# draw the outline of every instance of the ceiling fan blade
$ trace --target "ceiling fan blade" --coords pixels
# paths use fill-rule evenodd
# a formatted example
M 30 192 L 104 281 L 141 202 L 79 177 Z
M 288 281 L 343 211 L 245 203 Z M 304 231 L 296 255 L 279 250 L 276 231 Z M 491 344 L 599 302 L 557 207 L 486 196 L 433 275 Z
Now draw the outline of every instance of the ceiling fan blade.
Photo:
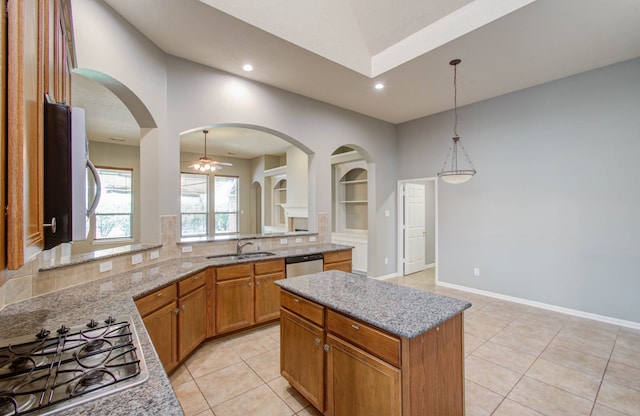
M 217 165 L 228 166 L 233 166 L 233 164 L 229 162 L 223 162 L 213 161 L 212 163 Z

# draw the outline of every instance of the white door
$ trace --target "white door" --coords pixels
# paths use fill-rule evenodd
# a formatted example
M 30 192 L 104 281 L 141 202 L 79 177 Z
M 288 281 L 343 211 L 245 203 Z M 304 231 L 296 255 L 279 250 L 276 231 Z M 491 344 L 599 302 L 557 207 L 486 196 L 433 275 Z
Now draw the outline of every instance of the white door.
M 404 186 L 404 224 L 405 228 L 404 239 L 404 274 L 406 275 L 426 269 L 425 258 L 425 188 L 424 184 L 418 184 L 406 183 Z

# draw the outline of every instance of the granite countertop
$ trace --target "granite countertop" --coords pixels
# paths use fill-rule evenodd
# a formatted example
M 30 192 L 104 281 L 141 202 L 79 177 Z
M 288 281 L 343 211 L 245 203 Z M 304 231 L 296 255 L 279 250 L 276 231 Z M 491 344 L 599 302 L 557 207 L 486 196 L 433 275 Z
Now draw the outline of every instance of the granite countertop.
M 279 286 L 288 291 L 375 326 L 402 337 L 412 338 L 440 324 L 470 307 L 471 303 L 453 298 L 394 284 L 340 271 L 328 271 L 274 282 Z
M 149 380 L 141 385 L 72 408 L 55 414 L 67 416 L 76 415 L 107 415 L 111 416 L 148 415 L 183 415 L 180 405 L 152 345 L 133 299 L 148 293 L 210 267 L 246 262 L 269 260 L 288 256 L 344 250 L 352 247 L 330 244 L 293 247 L 275 252 L 275 256 L 257 259 L 246 259 L 231 261 L 223 259 L 208 259 L 200 257 L 173 259 L 160 263 L 109 277 L 102 278 L 80 285 L 13 304 L 8 305 L 0 311 L 0 341 L 16 337 L 38 333 L 42 327 L 53 331 L 63 325 L 74 326 L 86 323 L 91 319 L 102 320 L 111 315 L 117 319 L 131 319 L 138 335 L 149 373 Z

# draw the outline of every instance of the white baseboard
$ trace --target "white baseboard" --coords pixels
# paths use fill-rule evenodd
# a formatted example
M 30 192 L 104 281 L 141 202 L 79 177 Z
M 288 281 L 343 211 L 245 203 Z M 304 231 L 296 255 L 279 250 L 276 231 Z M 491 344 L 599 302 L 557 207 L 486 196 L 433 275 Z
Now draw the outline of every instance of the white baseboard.
M 390 273 L 392 274 L 382 275 L 384 276 L 370 277 L 370 278 L 378 280 L 385 280 L 400 276 L 396 273 Z
M 463 291 L 512 302 L 526 305 L 561 313 L 602 322 L 635 329 L 640 329 L 640 322 L 635 322 L 591 313 L 539 302 L 492 292 L 444 282 L 438 280 L 436 283 L 437 285 Z

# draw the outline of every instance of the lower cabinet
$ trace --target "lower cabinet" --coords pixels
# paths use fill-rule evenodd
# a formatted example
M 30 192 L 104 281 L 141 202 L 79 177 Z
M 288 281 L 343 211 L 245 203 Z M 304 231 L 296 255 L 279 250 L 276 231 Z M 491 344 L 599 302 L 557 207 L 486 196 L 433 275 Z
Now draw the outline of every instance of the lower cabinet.
M 177 364 L 177 346 L 175 341 L 177 338 L 177 317 L 175 301 L 166 305 L 160 309 L 144 317 L 143 321 L 165 371 L 171 371 Z
M 204 340 L 206 335 L 205 321 L 206 313 L 206 300 L 205 285 L 207 272 L 205 271 L 181 280 L 177 283 L 165 287 L 136 300 L 136 305 L 142 317 L 146 328 L 166 372 L 170 372 Z
M 282 308 L 280 321 L 281 329 L 281 375 L 316 408 L 322 411 L 324 406 L 324 330 L 320 327 Z
M 326 415 L 371 415 L 400 416 L 402 412 L 401 389 L 401 371 L 385 362 L 345 341 L 330 334 L 327 337 L 328 352 L 327 357 L 327 386 Z
M 280 314 L 279 288 L 274 281 L 285 278 L 284 259 L 278 259 L 261 262 L 240 264 L 220 267 L 216 269 L 215 298 L 215 333 L 219 334 L 248 327 L 252 325 L 277 319 Z
M 349 250 L 344 250 L 324 253 L 324 264 L 323 271 L 334 270 L 338 270 L 351 273 L 352 271 L 352 249 L 347 249 Z

